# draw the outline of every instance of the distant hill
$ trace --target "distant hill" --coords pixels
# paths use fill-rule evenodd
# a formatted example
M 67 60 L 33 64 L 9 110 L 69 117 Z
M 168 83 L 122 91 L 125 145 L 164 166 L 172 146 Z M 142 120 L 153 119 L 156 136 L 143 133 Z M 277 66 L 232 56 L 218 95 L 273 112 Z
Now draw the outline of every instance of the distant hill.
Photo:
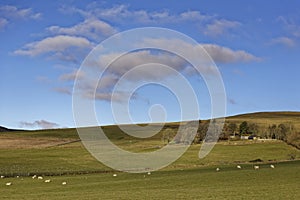
M 277 124 L 278 125 L 282 123 L 291 124 L 297 129 L 300 130 L 300 112 L 256 112 L 258 113 L 253 113 L 243 114 L 232 116 L 226 118 L 226 122 L 230 122 L 239 123 L 246 121 L 250 123 L 255 123 L 262 126 L 268 126 L 273 124 Z
M 5 127 L 1 126 L 0 127 L 0 132 L 5 132 L 18 131 L 23 131 L 21 130 L 13 129 L 9 129 Z
M 300 112 L 255 112 L 257 113 L 253 113 L 241 114 L 227 117 L 227 119 L 232 119 L 236 118 L 240 119 L 243 118 L 247 119 L 260 118 L 294 118 L 298 118 L 300 121 Z

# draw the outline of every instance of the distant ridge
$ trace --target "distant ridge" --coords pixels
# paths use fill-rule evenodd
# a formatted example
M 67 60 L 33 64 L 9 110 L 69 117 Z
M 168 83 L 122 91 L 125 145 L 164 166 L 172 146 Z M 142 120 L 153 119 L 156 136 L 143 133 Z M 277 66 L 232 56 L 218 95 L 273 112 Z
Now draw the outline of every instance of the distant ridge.
M 239 114 L 231 116 L 226 117 L 226 119 L 237 118 L 280 118 L 293 117 L 300 118 L 300 112 L 294 111 L 275 111 L 273 112 L 257 112 L 251 113 Z
M 24 130 L 11 129 L 1 126 L 0 127 L 0 132 L 5 132 L 18 131 L 22 131 Z
M 225 118 L 228 122 L 232 121 L 236 123 L 239 123 L 243 121 L 251 121 L 256 123 L 262 121 L 260 120 L 265 120 L 261 122 L 264 123 L 270 123 L 268 124 L 274 123 L 287 122 L 291 122 L 295 124 L 299 129 L 300 127 L 300 111 L 268 111 L 264 112 L 258 112 L 248 113 L 238 114 L 230 116 L 225 117 Z M 11 129 L 1 126 L 0 127 L 0 132 L 24 131 L 28 131 L 30 130 L 22 129 Z M 52 131 L 65 130 L 72 130 L 76 128 L 74 126 L 73 128 L 55 129 L 49 129 L 31 130 L 34 131 L 44 131 L 48 130 Z M 173 127 L 177 127 L 182 122 L 165 122 L 168 127 L 172 126 Z M 117 125 L 105 125 L 101 127 L 104 127 L 111 128 L 119 126 L 129 126 L 133 124 L 119 124 Z M 149 123 L 139 123 L 138 125 L 142 126 L 149 125 Z M 158 125 L 162 124 L 158 122 L 154 123 L 151 124 L 155 125 L 156 124 Z M 206 121 L 210 119 L 203 119 L 205 120 L 200 120 L 202 121 Z M 89 128 L 87 127 L 79 127 L 82 128 Z M 185 121 L 188 122 L 190 121 Z

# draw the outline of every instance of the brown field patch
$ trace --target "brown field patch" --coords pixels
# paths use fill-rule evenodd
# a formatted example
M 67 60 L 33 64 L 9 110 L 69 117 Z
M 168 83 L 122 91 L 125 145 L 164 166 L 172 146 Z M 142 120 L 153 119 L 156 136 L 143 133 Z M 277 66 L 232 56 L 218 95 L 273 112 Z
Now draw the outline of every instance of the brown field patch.
M 0 136 L 0 149 L 23 149 L 40 148 L 44 148 L 61 145 L 67 144 L 74 141 L 74 139 L 70 139 L 52 138 L 41 138 L 25 137 L 5 136 Z

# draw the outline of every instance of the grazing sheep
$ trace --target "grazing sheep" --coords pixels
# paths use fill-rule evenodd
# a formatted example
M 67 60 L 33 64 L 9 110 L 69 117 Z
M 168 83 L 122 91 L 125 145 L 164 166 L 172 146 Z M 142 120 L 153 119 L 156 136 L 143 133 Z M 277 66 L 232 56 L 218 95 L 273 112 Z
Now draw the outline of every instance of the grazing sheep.
M 117 174 L 113 174 L 113 177 L 117 177 Z
M 151 175 L 151 172 L 146 173 L 149 175 Z
M 254 166 L 255 171 L 256 170 L 260 169 L 260 167 L 258 166 Z
M 62 182 L 62 185 L 66 185 L 68 183 L 66 182 Z
M 38 180 L 43 180 L 43 177 L 42 176 L 38 176 Z
M 10 182 L 6 183 L 6 186 L 11 186 L 12 184 L 13 183 Z
M 35 179 L 37 176 L 37 175 L 35 175 L 31 177 L 33 178 L 31 179 Z
M 44 183 L 50 183 L 52 181 L 49 179 L 44 181 L 46 182 Z
M 271 168 L 274 169 L 275 169 L 275 166 L 274 165 L 270 165 Z
M 220 168 L 216 168 L 216 171 L 219 172 L 220 170 Z
M 5 175 L 4 177 L 2 174 L 1 179 L 5 178 Z
M 239 165 L 238 164 L 237 169 L 241 169 L 243 168 Z

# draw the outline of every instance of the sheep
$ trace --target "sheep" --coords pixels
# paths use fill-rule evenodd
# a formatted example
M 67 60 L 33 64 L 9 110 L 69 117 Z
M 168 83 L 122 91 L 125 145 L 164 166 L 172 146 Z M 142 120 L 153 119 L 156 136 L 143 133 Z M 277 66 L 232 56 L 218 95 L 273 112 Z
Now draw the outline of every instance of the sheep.
M 271 168 L 274 169 L 275 169 L 275 166 L 274 165 L 270 165 Z
M 254 166 L 255 171 L 256 170 L 260 169 L 260 167 L 258 166 Z
M 44 181 L 46 183 L 50 183 L 52 181 L 49 179 Z
M 43 180 L 43 177 L 42 176 L 38 176 L 38 180 Z
M 33 178 L 31 179 L 35 179 L 37 176 L 37 175 L 35 175 L 31 177 Z
M 6 183 L 6 186 L 11 186 L 12 184 L 13 183 L 10 182 Z
M 113 174 L 113 177 L 117 177 L 117 174 Z
M 149 175 L 151 175 L 151 172 L 146 173 Z
M 216 168 L 216 171 L 219 172 L 220 170 L 220 168 Z
M 1 175 L 1 179 L 5 178 L 5 176 Z
M 66 182 L 62 182 L 62 185 L 66 185 L 68 183 Z
M 237 169 L 241 169 L 243 168 L 239 165 L 238 164 Z

